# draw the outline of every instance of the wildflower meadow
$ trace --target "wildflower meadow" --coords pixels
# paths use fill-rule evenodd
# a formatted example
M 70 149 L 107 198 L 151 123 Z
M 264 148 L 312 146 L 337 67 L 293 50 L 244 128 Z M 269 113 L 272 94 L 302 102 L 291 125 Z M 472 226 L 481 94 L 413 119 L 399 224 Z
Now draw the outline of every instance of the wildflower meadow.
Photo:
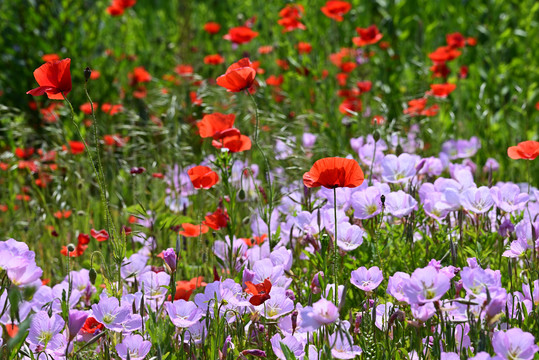
M 328 0 L 0 0 L 0 359 L 63 360 L 235 360 L 262 359 L 539 360 L 539 3 L 532 0 Z

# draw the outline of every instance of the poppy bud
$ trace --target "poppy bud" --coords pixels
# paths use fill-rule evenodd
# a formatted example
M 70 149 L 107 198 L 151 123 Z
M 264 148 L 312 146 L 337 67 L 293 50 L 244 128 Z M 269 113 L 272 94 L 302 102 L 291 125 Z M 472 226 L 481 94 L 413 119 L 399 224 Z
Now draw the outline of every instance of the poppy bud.
M 239 193 L 238 191 L 238 199 L 241 201 L 245 200 L 246 196 L 245 191 L 243 189 L 240 189 Z
M 68 252 L 73 252 L 75 249 L 75 245 L 71 243 L 67 245 Z
M 90 68 L 88 67 L 86 67 L 84 71 L 84 73 L 85 81 L 87 82 L 90 78 L 92 72 Z
M 377 142 L 380 138 L 380 134 L 378 130 L 375 130 L 373 133 L 373 139 Z
M 89 275 L 90 283 L 91 281 L 92 285 L 94 285 L 96 280 L 97 275 L 97 271 L 96 273 L 95 269 L 91 268 L 89 271 Z
M 382 194 L 380 198 L 382 206 L 383 208 L 385 205 L 385 195 Z
M 396 148 L 396 155 L 398 156 L 403 153 L 403 149 L 401 145 L 399 143 Z

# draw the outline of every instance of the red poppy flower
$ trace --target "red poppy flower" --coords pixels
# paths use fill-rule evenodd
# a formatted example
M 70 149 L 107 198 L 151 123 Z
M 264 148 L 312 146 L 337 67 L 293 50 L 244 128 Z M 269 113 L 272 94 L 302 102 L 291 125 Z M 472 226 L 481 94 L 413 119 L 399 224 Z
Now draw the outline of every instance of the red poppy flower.
M 103 330 L 104 326 L 103 324 L 99 322 L 93 317 L 88 317 L 80 331 L 83 333 L 90 334 L 94 335 L 95 334 L 97 330 Z
M 75 248 L 75 250 L 70 252 L 69 251 L 69 256 L 67 246 L 62 246 L 61 253 L 63 256 L 76 257 L 82 256 L 88 247 L 87 245 L 78 244 Z
M 197 122 L 196 125 L 199 131 L 199 135 L 203 138 L 213 137 L 215 138 L 219 138 L 222 132 L 232 128 L 234 124 L 235 118 L 235 114 L 230 114 L 215 113 L 211 114 L 208 114 L 203 117 L 201 121 Z
M 342 64 L 341 62 L 340 69 L 345 73 L 349 73 L 353 71 L 357 66 L 358 65 L 354 62 L 343 62 Z
M 77 238 L 78 242 L 78 244 L 83 245 L 87 245 L 90 241 L 90 236 L 86 234 L 82 233 L 80 233 Z
M 219 177 L 217 173 L 210 168 L 206 166 L 196 166 L 188 170 L 188 174 L 191 181 L 194 187 L 197 189 L 205 188 L 203 189 L 209 189 L 215 185 L 219 181 Z
M 412 116 L 420 116 L 418 115 L 427 116 L 432 116 L 436 115 L 439 109 L 438 105 L 434 105 L 428 108 L 426 108 L 427 99 L 423 98 L 418 99 L 413 99 L 408 102 L 408 108 L 403 110 L 403 113 Z
M 362 109 L 362 104 L 361 99 L 352 97 L 348 98 L 347 98 L 340 104 L 339 109 L 340 112 L 345 115 L 351 115 L 351 112 L 357 113 L 361 111 Z
M 201 234 L 206 234 L 209 230 L 208 226 L 202 224 L 200 225 L 196 225 L 188 223 L 182 223 L 182 226 L 183 230 L 178 232 L 181 236 L 182 235 L 186 237 L 197 237 Z
M 447 45 L 453 48 L 463 48 L 466 44 L 466 40 L 464 36 L 460 33 L 456 32 L 456 33 L 447 34 L 446 37 Z
M 5 324 L 6 331 L 9 338 L 14 338 L 17 334 L 19 329 L 18 325 L 7 323 L 9 324 Z
M 189 299 L 194 290 L 199 287 L 205 287 L 207 284 L 203 282 L 203 278 L 201 275 L 200 277 L 194 278 L 189 281 L 181 280 L 176 282 L 176 289 L 175 296 L 174 300 L 182 299 L 189 302 Z M 170 294 L 168 300 L 172 300 Z
M 426 95 L 431 95 L 440 98 L 445 98 L 452 92 L 456 89 L 456 84 L 446 83 L 444 84 L 434 84 L 430 85 L 431 89 L 431 90 L 426 93 Z
M 209 215 L 205 216 L 205 220 L 203 222 L 204 225 L 206 225 L 216 231 L 226 227 L 229 219 L 229 217 L 226 211 L 226 208 L 224 212 L 221 208 L 218 208 L 215 212 Z
M 183 76 L 189 76 L 193 74 L 194 70 L 192 66 L 191 65 L 181 64 L 179 65 L 177 65 L 174 70 L 178 75 Z
M 352 6 L 351 4 L 345 1 L 331 0 L 326 2 L 325 6 L 322 7 L 321 10 L 326 16 L 339 22 L 343 21 L 343 15 L 347 13 L 351 10 Z
M 462 65 L 459 70 L 459 78 L 463 79 L 467 77 L 468 75 L 469 69 L 466 65 Z
M 104 103 L 103 105 L 102 103 L 101 110 L 105 113 L 106 113 L 110 115 L 114 115 L 123 111 L 123 106 L 120 104 L 113 105 L 109 103 Z
M 241 238 L 241 239 L 248 247 L 252 247 L 255 245 L 261 245 L 267 238 L 267 234 L 263 234 L 262 236 L 255 236 L 251 239 L 252 238 Z
M 68 144 L 69 144 L 70 152 L 74 155 L 80 154 L 84 152 L 84 143 L 79 141 L 69 141 Z
M 24 148 L 26 149 L 20 148 L 16 148 L 15 150 L 15 154 L 18 158 L 23 159 L 27 159 L 31 157 L 34 154 L 35 150 L 35 149 L 31 147 L 32 148 Z
M 371 124 L 374 125 L 381 125 L 385 123 L 385 120 L 383 116 L 379 115 L 375 115 L 371 120 Z
M 282 85 L 282 84 L 284 80 L 283 75 L 279 75 L 277 78 L 275 75 L 272 75 L 267 78 L 266 83 L 267 85 L 272 86 L 278 87 L 278 86 Z
M 454 59 L 461 55 L 461 52 L 449 46 L 445 46 L 437 48 L 434 52 L 433 52 L 429 54 L 429 58 L 434 62 L 436 63 L 440 63 L 453 60 Z
M 282 32 L 284 33 L 292 31 L 296 29 L 305 30 L 306 28 L 307 27 L 296 18 L 290 17 L 284 17 L 286 18 L 282 18 L 277 21 L 278 24 L 283 27 L 283 28 Z
M 219 24 L 215 22 L 209 22 L 205 24 L 203 28 L 207 33 L 211 34 L 215 34 L 219 32 L 221 27 L 220 24 Z
M 125 10 L 126 9 L 131 7 L 135 5 L 136 4 L 136 0 L 113 0 L 112 5 L 107 8 L 107 12 L 112 16 L 118 16 L 123 14 Z
M 65 96 L 70 92 L 72 88 L 70 68 L 71 59 L 67 58 L 66 59 L 50 62 L 44 64 L 34 71 L 34 77 L 40 86 L 29 91 L 26 93 L 35 96 L 39 96 L 46 93 L 49 99 L 61 100 L 63 97 L 62 92 Z
M 90 103 L 88 102 L 83 104 L 78 108 L 87 115 L 91 115 L 92 113 L 92 107 Z M 97 109 L 99 105 L 97 105 L 99 104 L 94 102 L 93 105 L 94 109 Z
M 57 210 L 53 215 L 55 218 L 60 219 L 64 218 L 65 219 L 69 218 L 71 216 L 72 212 L 71 210 Z
M 242 44 L 250 42 L 254 38 L 258 36 L 258 32 L 256 32 L 245 26 L 241 26 L 237 27 L 231 28 L 227 34 L 223 36 L 224 39 L 232 42 L 236 44 Z
M 95 238 L 98 242 L 102 242 L 107 240 L 109 239 L 109 235 L 107 231 L 104 229 L 97 231 L 95 229 L 91 229 L 91 236 Z
M 229 66 L 225 74 L 218 77 L 216 81 L 218 85 L 224 87 L 230 92 L 239 92 L 248 89 L 252 87 L 255 81 L 256 71 L 251 65 L 252 65 L 248 58 L 244 58 Z
M 100 71 L 96 70 L 92 70 L 90 77 L 91 80 L 95 80 L 99 78 L 101 75 Z
M 130 85 L 133 86 L 139 83 L 146 82 L 150 82 L 152 78 L 151 76 L 142 65 L 134 69 L 133 72 L 128 74 L 128 76 L 130 80 Z
M 245 282 L 246 288 L 246 292 L 252 295 L 249 301 L 252 305 L 257 306 L 262 304 L 270 298 L 269 292 L 271 291 L 272 285 L 269 279 L 270 278 L 266 278 L 263 283 L 257 284 L 253 284 L 252 282 L 248 281 Z
M 379 31 L 376 25 L 372 25 L 367 28 L 359 28 L 361 27 L 356 28 L 356 32 L 357 32 L 359 36 L 353 38 L 354 44 L 360 47 L 366 46 L 367 45 L 374 44 L 381 40 L 383 36 Z
M 60 60 L 60 58 L 58 54 L 45 54 L 40 58 L 44 61 L 47 62 L 51 62 Z
M 297 45 L 298 53 L 301 54 L 309 54 L 312 50 L 312 46 L 310 43 L 304 42 L 299 42 Z
M 104 143 L 109 146 L 113 146 L 122 147 L 126 145 L 130 138 L 128 137 L 123 137 L 117 134 L 113 135 L 104 135 Z
M 360 91 L 362 93 L 370 91 L 372 87 L 372 82 L 370 81 L 360 81 L 356 83 L 356 84 Z
M 224 63 L 224 59 L 221 55 L 217 54 L 211 54 L 213 55 L 208 55 L 204 57 L 204 62 L 205 64 L 214 65 L 218 65 Z
M 445 61 L 440 63 L 436 63 L 430 67 L 430 70 L 433 74 L 432 75 L 433 78 L 442 78 L 446 79 L 450 73 L 450 70 Z
M 229 151 L 233 153 L 246 151 L 251 149 L 252 142 L 248 136 L 240 134 L 235 134 L 233 135 L 224 137 L 218 140 L 213 140 L 212 143 L 213 146 L 218 149 L 225 148 L 229 150 Z
M 322 186 L 326 188 L 348 187 L 353 188 L 361 185 L 364 180 L 364 174 L 356 160 L 338 157 L 331 157 L 329 158 L 324 158 L 316 161 L 310 171 L 305 173 L 303 176 L 304 185 L 310 188 Z
M 268 54 L 272 52 L 273 50 L 273 46 L 269 45 L 265 45 L 267 46 L 260 46 L 257 51 L 260 54 Z
M 533 160 L 539 156 L 539 141 L 527 141 L 521 142 L 516 146 L 512 146 L 507 149 L 508 156 L 512 159 L 520 159 Z
M 304 12 L 304 7 L 300 4 L 287 4 L 284 8 L 279 11 L 279 17 L 284 18 L 301 18 Z

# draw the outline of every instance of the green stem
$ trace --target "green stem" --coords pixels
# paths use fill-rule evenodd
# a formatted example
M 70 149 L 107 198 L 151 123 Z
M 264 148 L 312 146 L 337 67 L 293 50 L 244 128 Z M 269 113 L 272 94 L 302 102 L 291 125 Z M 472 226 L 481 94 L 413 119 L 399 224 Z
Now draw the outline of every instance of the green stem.
M 334 223 L 335 221 L 334 228 L 334 240 L 333 244 L 334 250 L 333 269 L 334 275 L 334 285 L 335 287 L 334 292 L 334 296 L 335 304 L 338 308 L 338 287 L 337 264 L 337 235 L 338 237 L 337 230 L 338 226 L 337 225 L 337 203 L 336 188 L 333 188 L 334 202 Z

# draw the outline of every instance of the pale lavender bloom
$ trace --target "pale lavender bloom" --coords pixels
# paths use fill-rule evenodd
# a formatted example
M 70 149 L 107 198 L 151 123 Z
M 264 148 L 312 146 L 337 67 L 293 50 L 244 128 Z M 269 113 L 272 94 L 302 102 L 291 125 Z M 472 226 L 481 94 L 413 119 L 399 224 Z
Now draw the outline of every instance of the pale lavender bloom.
M 28 246 L 24 242 L 20 242 L 10 238 L 8 240 L 0 242 L 0 270 L 8 270 L 12 267 L 20 267 L 21 264 L 31 263 L 35 263 L 35 253 L 29 250 Z
M 464 209 L 477 214 L 482 214 L 486 212 L 494 205 L 494 201 L 491 197 L 489 187 L 484 186 L 477 188 L 470 188 L 465 191 L 461 194 L 460 201 Z
M 122 328 L 122 334 L 127 335 L 133 333 L 133 332 L 141 329 L 143 321 L 141 315 L 139 314 L 130 314 L 127 319 L 126 321 L 121 324 Z
M 335 322 L 339 316 L 339 312 L 337 307 L 331 302 L 323 298 L 320 299 L 320 300 L 313 304 L 313 307 L 309 306 L 302 309 L 300 313 L 301 319 L 301 324 L 300 324 L 302 331 L 306 332 L 310 332 L 318 330 L 321 326 Z
M 376 172 L 376 167 L 377 169 L 384 158 L 384 154 L 382 150 L 377 145 L 375 150 L 374 143 L 368 143 L 363 145 L 362 145 L 358 152 L 359 159 L 364 165 L 370 168 L 373 163 L 374 158 L 374 167 L 373 172 Z
M 86 311 L 81 311 L 73 309 L 69 311 L 68 328 L 69 340 L 73 340 L 84 324 L 89 315 Z
M 312 148 L 317 139 L 317 135 L 311 133 L 305 132 L 304 132 L 302 136 L 302 141 L 304 149 L 305 148 Z
M 529 195 L 525 193 L 521 193 L 520 188 L 515 184 L 510 183 L 506 183 L 500 187 L 496 186 L 492 187 L 490 190 L 492 197 L 497 207 L 504 211 L 509 213 L 517 211 L 523 210 L 525 206 L 529 199 Z
M 492 158 L 488 158 L 485 163 L 484 167 L 483 168 L 483 172 L 487 173 L 490 171 L 498 171 L 499 169 L 499 164 L 496 160 Z
M 473 156 L 481 146 L 480 141 L 477 137 L 474 136 L 468 140 L 461 140 L 463 139 L 455 140 L 451 140 L 447 141 L 442 144 L 442 152 L 448 155 L 450 159 L 467 158 Z
M 525 239 L 518 239 L 511 242 L 510 247 L 509 249 L 504 251 L 502 255 L 504 257 L 513 258 L 517 258 L 519 257 L 527 251 L 530 247 Z
M 71 271 L 70 273 L 72 284 L 72 288 L 78 290 L 86 303 L 88 303 L 92 295 L 96 292 L 96 288 L 91 284 L 89 276 L 89 269 L 82 269 L 79 271 Z M 64 282 L 69 281 L 69 279 L 66 275 Z
M 340 249 L 344 251 L 351 251 L 355 249 L 360 246 L 363 242 L 363 237 L 365 236 L 365 232 L 357 225 L 352 225 L 346 221 L 342 223 L 338 224 L 337 244 Z
M 320 353 L 318 350 L 314 345 L 310 344 L 308 348 L 308 360 L 319 360 Z
M 284 246 L 280 246 L 271 253 L 269 257 L 274 266 L 283 266 L 284 271 L 289 271 L 292 266 L 293 257 L 292 250 L 288 249 Z M 269 247 L 269 242 L 268 245 Z
M 457 354 L 453 352 L 442 352 L 441 355 L 440 360 L 460 360 L 460 356 Z
M 524 219 L 519 222 L 515 227 L 515 231 L 516 233 L 517 239 L 521 240 L 525 240 L 531 249 L 534 245 L 536 240 L 539 239 L 539 219 L 532 225 L 528 219 Z M 532 226 L 535 228 L 532 230 Z M 535 231 L 535 237 L 533 236 Z
M 137 334 L 131 334 L 124 337 L 122 342 L 118 344 L 115 348 L 119 357 L 123 360 L 127 359 L 128 355 L 131 360 L 141 360 L 146 357 L 150 350 L 152 345 L 150 341 L 144 340 L 142 336 Z
M 61 300 L 65 291 L 66 298 L 69 293 L 69 283 L 65 281 L 56 285 L 52 288 L 52 296 L 54 300 L 52 306 L 54 311 L 61 312 Z M 78 290 L 72 288 L 68 301 L 70 308 L 74 308 L 80 302 L 81 294 Z
M 166 310 L 172 322 L 176 327 L 185 328 L 192 326 L 200 320 L 204 313 L 202 309 L 197 308 L 194 302 L 181 299 L 173 302 L 166 302 L 165 305 Z
M 480 352 L 475 356 L 471 358 L 468 359 L 470 360 L 492 360 L 491 356 L 488 353 L 484 352 Z
M 387 211 L 397 218 L 401 218 L 410 214 L 414 210 L 417 205 L 417 201 L 413 197 L 401 190 L 387 194 L 385 204 Z
M 309 234 L 310 235 L 314 235 L 319 233 L 320 227 L 318 223 L 317 218 L 318 217 L 316 212 L 300 211 L 295 218 L 295 226 L 299 228 L 305 235 Z
M 265 279 L 269 278 L 273 286 L 281 287 L 286 288 L 291 284 L 292 279 L 284 276 L 284 269 L 282 265 L 275 266 L 270 259 L 266 258 L 258 261 L 253 265 L 252 270 L 253 275 L 251 281 L 256 284 L 263 283 Z
M 122 323 L 128 320 L 129 316 L 131 313 L 131 309 L 130 305 L 126 305 L 120 306 L 117 298 L 113 297 L 104 297 L 100 299 L 98 304 L 92 305 L 92 309 L 94 318 L 101 323 L 107 328 L 113 331 L 120 332 L 123 330 Z
M 368 219 L 374 217 L 380 213 L 382 208 L 381 199 L 382 192 L 377 186 L 371 186 L 366 189 L 362 191 L 358 191 L 353 193 L 351 200 L 351 205 L 354 210 L 354 218 L 361 219 Z
M 236 270 L 241 269 L 246 259 L 243 256 L 246 252 L 248 248 L 247 244 L 242 240 L 234 237 L 233 242 L 232 241 L 233 246 L 232 253 L 230 250 L 230 240 L 228 236 L 225 236 L 225 241 L 220 240 L 214 241 L 213 249 L 215 256 L 219 258 L 226 267 L 229 262 L 230 256 L 238 256 L 235 260 L 234 266 Z
M 287 360 L 281 348 L 281 343 L 287 346 L 289 350 L 293 353 L 296 359 L 303 359 L 305 354 L 304 347 L 305 349 L 305 344 L 299 341 L 296 337 L 292 335 L 288 335 L 283 338 L 278 334 L 275 334 L 270 340 L 272 347 L 274 353 L 277 358 L 283 360 Z
M 428 302 L 423 305 L 416 304 L 412 304 L 411 307 L 412 316 L 416 319 L 425 322 L 429 319 L 435 314 L 436 310 L 434 305 L 432 302 Z
M 322 293 L 321 296 L 326 299 L 333 300 L 334 300 L 335 295 L 334 291 L 335 287 L 335 284 L 331 283 L 332 284 L 327 284 L 325 289 Z M 337 296 L 338 300 L 338 303 L 341 303 L 344 289 L 344 285 L 339 285 L 338 288 L 338 292 Z
M 148 300 L 157 300 L 159 301 L 163 300 L 167 292 L 167 288 L 166 287 L 170 285 L 170 275 L 165 272 L 154 273 L 152 270 L 141 275 L 139 280 L 144 290 L 144 292 Z M 149 301 L 150 304 L 155 304 L 155 301 Z
M 429 157 L 421 160 L 420 164 L 418 164 L 418 174 L 426 175 L 431 176 L 440 176 L 443 171 L 444 167 L 442 162 L 439 158 L 433 157 Z
M 404 153 L 398 156 L 392 154 L 385 156 L 381 163 L 382 169 L 382 178 L 386 181 L 392 183 L 404 183 L 409 181 L 416 173 L 415 165 L 418 160 L 418 156 L 417 156 Z
M 442 222 L 449 213 L 451 211 L 451 207 L 447 203 L 443 201 L 443 194 L 439 192 L 433 191 L 434 192 L 419 194 L 424 197 L 423 202 L 423 208 L 426 214 L 431 217 L 441 222 Z M 422 185 L 427 185 L 426 183 Z M 420 189 L 424 189 L 423 187 Z
M 253 236 L 261 236 L 268 233 L 268 227 L 266 223 L 262 219 L 258 212 L 255 212 L 251 218 L 251 228 Z M 277 209 L 273 209 L 271 216 L 271 220 L 270 227 L 271 233 L 274 234 L 277 230 L 280 224 L 279 219 L 279 213 Z
M 33 315 L 27 340 L 31 344 L 41 346 L 45 349 L 50 341 L 63 330 L 65 323 L 61 316 L 53 313 L 51 318 L 46 311 L 41 311 Z
M 375 311 L 376 313 L 376 318 L 375 323 L 376 327 L 382 331 L 386 331 L 388 327 L 388 323 L 391 315 L 396 310 L 394 306 L 391 302 L 386 302 L 385 304 L 381 304 L 377 306 Z
M 533 284 L 533 289 L 531 292 L 529 284 L 523 284 L 522 287 L 523 293 L 526 299 L 533 303 L 537 306 L 539 305 L 539 280 L 535 280 L 532 284 Z
M 361 267 L 351 272 L 351 278 L 350 282 L 357 287 L 362 290 L 367 292 L 371 292 L 378 287 L 383 280 L 383 275 L 381 270 L 376 266 L 367 269 L 366 267 Z
M 354 152 L 358 153 L 361 147 L 363 146 L 364 140 L 363 136 L 361 136 L 357 138 L 351 138 L 350 141 L 350 145 Z
M 133 282 L 136 278 L 138 279 L 141 275 L 151 271 L 151 266 L 147 265 L 149 257 L 142 255 L 138 253 L 134 253 L 128 259 L 124 258 L 121 269 L 121 274 L 123 279 L 129 282 Z
M 270 298 L 260 305 L 254 307 L 261 315 L 267 319 L 277 319 L 293 311 L 294 309 L 294 304 L 293 300 L 289 297 L 286 289 L 280 287 L 272 286 L 270 293 Z
M 461 352 L 463 348 L 466 349 L 470 347 L 471 345 L 471 340 L 469 336 L 470 327 L 469 323 L 457 323 L 455 326 L 455 339 L 459 353 Z
M 518 328 L 514 328 L 506 331 L 499 331 L 493 334 L 492 344 L 494 351 L 501 359 L 508 360 L 529 360 L 533 359 L 534 355 L 539 349 L 539 347 L 535 344 L 535 340 L 533 335 Z
M 184 339 L 184 343 L 189 343 L 193 342 L 195 344 L 200 344 L 205 340 L 207 333 L 207 329 L 205 323 L 207 322 L 203 321 L 193 325 L 186 330 L 184 334 L 185 334 Z
M 8 277 L 15 286 L 25 286 L 34 285 L 35 282 L 41 278 L 43 272 L 41 268 L 37 266 L 34 260 L 30 260 L 22 257 L 15 257 L 8 263 L 7 274 Z
M 496 288 L 501 288 L 501 274 L 499 270 L 494 271 L 489 269 L 483 269 L 479 267 L 471 268 L 465 267 L 460 274 L 463 283 L 463 287 L 470 296 L 487 298 L 486 289 L 487 287 L 491 293 Z
M 403 289 L 405 283 L 410 280 L 410 275 L 406 273 L 402 272 L 397 272 L 392 276 L 390 276 L 388 280 L 387 293 L 393 296 L 397 301 L 404 302 L 408 302 L 408 299 Z
M 275 159 L 278 160 L 283 160 L 289 157 L 293 154 L 293 149 L 291 145 L 295 140 L 295 138 L 286 138 L 285 141 L 278 139 L 276 140 L 274 150 Z
M 68 345 L 68 341 L 63 333 L 61 333 L 52 337 L 52 338 L 48 343 L 45 349 L 40 345 L 35 345 L 31 344 L 30 348 L 36 357 L 34 358 L 37 360 L 47 360 L 54 359 L 56 360 L 65 359 L 66 349 Z M 67 352 L 70 353 L 73 347 L 71 342 L 68 350 L 67 348 Z
M 331 353 L 334 359 L 353 359 L 357 356 L 361 355 L 362 349 L 358 346 L 352 343 L 353 340 L 351 336 L 345 332 L 337 332 L 330 335 L 328 341 L 331 347 Z
M 227 279 L 223 281 L 216 281 L 205 286 L 204 293 L 195 294 L 194 301 L 198 308 L 200 308 L 206 312 L 209 316 L 213 317 L 214 313 L 214 309 L 217 305 L 220 311 L 219 315 L 224 317 L 225 311 L 228 321 L 233 321 L 235 317 L 233 313 L 227 310 L 233 310 L 240 311 L 251 304 L 246 299 L 242 287 L 232 279 Z
M 165 264 L 168 268 L 170 273 L 175 272 L 177 265 L 177 256 L 174 249 L 173 248 L 169 248 L 163 251 L 163 259 L 165 263 Z
M 492 318 L 504 310 L 506 305 L 507 295 L 507 291 L 503 288 L 489 288 L 490 302 L 486 306 L 485 310 L 487 315 Z
M 450 288 L 450 279 L 445 274 L 438 272 L 436 268 L 432 266 L 426 266 L 428 267 L 416 269 L 411 276 L 409 280 L 404 283 L 403 290 L 410 304 L 423 304 L 439 300 Z

